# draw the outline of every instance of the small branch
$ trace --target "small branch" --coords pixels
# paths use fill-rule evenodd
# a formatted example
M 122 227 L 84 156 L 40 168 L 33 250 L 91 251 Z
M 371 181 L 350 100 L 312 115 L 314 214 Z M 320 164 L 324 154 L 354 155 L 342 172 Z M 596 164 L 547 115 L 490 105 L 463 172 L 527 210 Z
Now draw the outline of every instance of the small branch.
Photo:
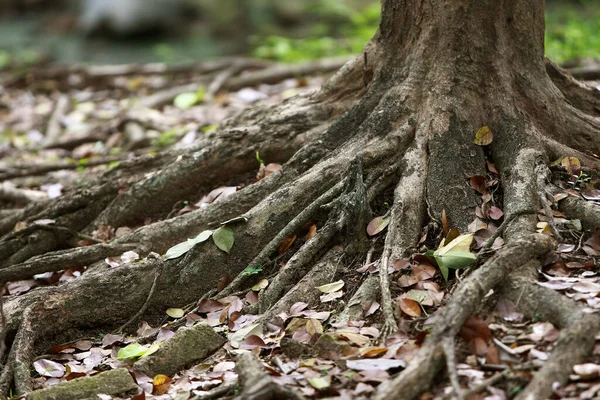
M 164 268 L 164 262 L 163 258 L 159 255 L 155 253 L 150 253 L 147 258 L 156 260 L 158 265 L 155 270 L 155 274 L 153 282 L 145 301 L 139 311 L 117 330 L 120 334 L 124 330 L 133 323 L 145 313 L 155 292 L 161 275 Z
M 446 361 L 447 369 L 452 386 L 454 390 L 454 393 L 458 400 L 462 400 L 469 397 L 464 396 L 458 379 L 456 361 L 454 337 L 444 337 L 442 343 Z

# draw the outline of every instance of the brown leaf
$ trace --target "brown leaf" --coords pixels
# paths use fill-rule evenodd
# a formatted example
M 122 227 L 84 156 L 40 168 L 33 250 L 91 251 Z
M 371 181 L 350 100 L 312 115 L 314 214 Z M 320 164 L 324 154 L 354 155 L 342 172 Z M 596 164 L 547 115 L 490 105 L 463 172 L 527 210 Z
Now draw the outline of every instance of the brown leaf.
M 442 222 L 443 232 L 444 230 L 445 235 L 448 235 L 449 229 L 449 227 L 446 213 L 445 209 L 443 209 L 441 218 Z
M 499 172 L 494 164 L 486 160 L 486 163 L 489 171 L 496 174 L 499 174 Z
M 410 263 L 408 260 L 404 259 L 398 259 L 394 262 L 393 267 L 393 269 L 397 271 L 403 270 L 408 268 L 410 267 Z
M 292 234 L 282 241 L 282 243 L 277 247 L 278 254 L 282 254 L 290 248 L 296 239 L 296 235 Z
M 419 317 L 422 315 L 422 311 L 420 305 L 416 301 L 405 298 L 400 298 L 398 302 L 400 309 L 406 314 L 412 317 Z
M 317 226 L 314 224 L 313 223 L 310 227 L 308 232 L 305 237 L 306 240 L 309 240 L 315 236 L 317 231 Z
M 486 342 L 491 340 L 493 336 L 489 328 L 487 323 L 483 320 L 479 318 L 474 316 L 470 316 L 465 322 L 463 326 L 460 331 L 460 335 L 465 341 L 469 341 L 474 338 L 478 337 L 483 339 Z
M 581 194 L 583 198 L 589 201 L 600 201 L 600 190 L 598 189 L 585 189 Z
M 418 281 L 428 280 L 433 278 L 436 272 L 436 268 L 430 264 L 426 263 L 421 263 L 411 268 L 412 274 Z
M 228 274 L 227 274 L 220 278 L 220 279 L 217 284 L 217 288 L 219 292 L 223 290 L 232 280 L 231 276 Z
M 416 276 L 408 275 L 402 275 L 398 280 L 398 285 L 403 288 L 409 287 L 415 284 L 420 280 L 415 277 Z
M 482 357 L 486 356 L 488 351 L 488 346 L 486 342 L 483 338 L 479 337 L 475 337 L 469 341 L 469 348 L 471 353 L 477 356 Z
M 478 175 L 477 175 L 470 178 L 470 184 L 472 188 L 478 192 L 483 195 L 483 194 L 487 193 L 487 189 L 486 184 L 485 177 Z
M 600 252 L 600 233 L 596 233 L 586 241 L 585 244 L 593 249 L 598 252 Z
M 488 347 L 486 358 L 486 364 L 491 364 L 498 365 L 501 363 L 499 353 L 497 348 L 495 344 L 491 343 Z

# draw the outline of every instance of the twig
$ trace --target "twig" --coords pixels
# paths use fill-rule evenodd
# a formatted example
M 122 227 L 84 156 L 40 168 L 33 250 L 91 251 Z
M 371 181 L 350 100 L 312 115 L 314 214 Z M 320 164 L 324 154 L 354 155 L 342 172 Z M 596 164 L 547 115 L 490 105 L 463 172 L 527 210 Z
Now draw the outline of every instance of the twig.
M 158 266 L 156 267 L 154 279 L 152 285 L 144 303 L 138 312 L 117 330 L 119 333 L 123 332 L 127 327 L 133 323 L 140 317 L 145 313 L 156 290 L 157 285 L 163 269 L 164 269 L 164 262 L 162 257 L 156 253 L 150 253 L 147 257 L 157 260 Z
M 455 344 L 453 336 L 445 336 L 442 341 L 442 346 L 444 351 L 446 362 L 448 374 L 455 394 L 458 400 L 462 400 L 467 397 L 465 397 L 462 392 L 458 378 L 457 371 L 455 351 Z

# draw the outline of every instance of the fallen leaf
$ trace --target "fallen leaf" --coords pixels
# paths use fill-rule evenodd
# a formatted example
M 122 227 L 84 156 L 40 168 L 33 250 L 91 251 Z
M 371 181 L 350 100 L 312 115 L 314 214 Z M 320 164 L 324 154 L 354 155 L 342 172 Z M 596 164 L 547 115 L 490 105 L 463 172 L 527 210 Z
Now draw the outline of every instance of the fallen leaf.
M 54 361 L 49 360 L 45 359 L 41 359 L 34 362 L 33 365 L 36 371 L 42 376 L 47 377 L 60 378 L 64 376 L 66 369 L 63 365 Z
M 266 279 L 262 279 L 250 289 L 254 290 L 253 291 L 257 292 L 261 290 L 266 288 L 269 284 L 269 281 Z
M 380 217 L 382 216 L 374 218 L 367 226 L 367 231 L 368 235 L 373 236 L 379 233 L 385 229 L 388 225 L 390 221 L 389 217 Z
M 492 143 L 493 139 L 493 135 L 489 127 L 487 126 L 483 126 L 477 131 L 475 136 L 474 143 L 481 146 L 486 146 Z
M 491 219 L 496 220 L 498 220 L 502 218 L 504 214 L 502 210 L 499 208 L 495 206 L 491 206 L 489 214 Z
M 305 239 L 308 240 L 312 239 L 316 234 L 317 230 L 317 226 L 314 224 L 312 224 L 309 229 L 309 232 L 306 234 Z
M 330 293 L 335 292 L 343 288 L 345 284 L 343 280 L 340 280 L 335 282 L 316 287 L 316 289 L 317 289 L 323 293 Z
M 469 182 L 471 187 L 482 195 L 488 192 L 487 186 L 486 185 L 486 181 L 485 177 L 478 175 L 471 177 Z
M 561 162 L 561 164 L 567 171 L 570 175 L 579 176 L 579 175 L 581 171 L 581 165 L 579 159 L 575 157 L 564 157 Z
M 319 334 L 323 334 L 323 327 L 319 321 L 315 319 L 311 318 L 309 318 L 306 323 L 306 330 L 310 335 Z
M 310 385 L 316 389 L 319 390 L 325 389 L 329 387 L 330 385 L 331 378 L 328 376 L 324 377 L 308 377 L 307 380 Z
M 152 393 L 156 395 L 163 395 L 167 393 L 170 386 L 172 380 L 169 376 L 161 374 L 159 374 L 155 376 L 154 377 L 152 382 L 153 386 L 153 391 Z
M 406 366 L 406 362 L 402 360 L 386 359 L 357 359 L 355 360 L 346 360 L 346 366 L 351 369 L 359 371 L 372 370 L 386 370 L 396 368 L 403 368 Z
M 296 239 L 296 235 L 292 234 L 282 241 L 282 243 L 278 246 L 277 250 L 278 254 L 282 254 L 289 249 Z
M 164 256 L 165 260 L 174 259 L 180 257 L 186 253 L 197 244 L 208 240 L 213 233 L 213 231 L 207 230 L 202 232 L 193 239 L 189 239 L 172 247 L 168 250 Z
M 213 232 L 212 236 L 213 240 L 217 247 L 223 251 L 229 253 L 234 244 L 235 239 L 234 238 L 234 233 L 232 229 L 226 226 L 222 226 Z
M 600 201 L 600 190 L 596 189 L 585 189 L 581 194 L 583 198 L 589 201 Z
M 166 310 L 166 314 L 171 317 L 177 319 L 183 317 L 183 316 L 185 313 L 183 309 L 177 308 L 170 308 Z
M 420 305 L 415 301 L 410 299 L 404 298 L 400 298 L 398 302 L 401 310 L 406 314 L 412 317 L 419 317 L 422 315 L 422 311 Z
M 343 291 L 340 290 L 340 291 L 333 292 L 325 294 L 320 297 L 320 301 L 323 302 L 323 303 L 332 301 L 339 298 L 343 296 Z

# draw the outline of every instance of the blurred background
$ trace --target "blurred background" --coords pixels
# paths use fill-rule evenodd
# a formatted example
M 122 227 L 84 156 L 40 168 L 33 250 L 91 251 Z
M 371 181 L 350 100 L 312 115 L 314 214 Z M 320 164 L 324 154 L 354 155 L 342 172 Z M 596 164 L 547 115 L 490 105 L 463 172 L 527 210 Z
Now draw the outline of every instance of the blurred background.
M 379 17 L 379 0 L 305 0 L 287 1 L 263 0 L 0 0 L 0 68 L 31 65 L 51 61 L 61 63 L 117 64 L 139 62 L 155 62 L 178 63 L 232 55 L 244 55 L 273 60 L 292 62 L 353 53 L 358 52 L 376 29 Z M 600 0 L 553 0 L 547 2 L 546 52 L 548 56 L 560 63 L 573 62 L 581 59 L 600 58 Z

